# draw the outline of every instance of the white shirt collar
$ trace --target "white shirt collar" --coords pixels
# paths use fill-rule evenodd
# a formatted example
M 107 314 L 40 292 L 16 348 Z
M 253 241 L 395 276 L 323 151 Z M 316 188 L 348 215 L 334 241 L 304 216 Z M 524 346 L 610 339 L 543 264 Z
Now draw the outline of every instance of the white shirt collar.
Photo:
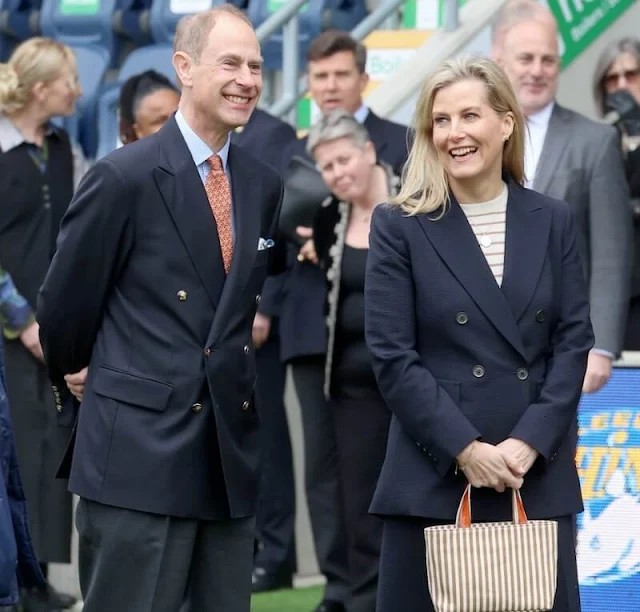
M 368 106 L 362 104 L 359 109 L 352 114 L 358 123 L 363 124 L 366 120 L 370 112 Z
M 551 117 L 555 103 L 555 101 L 551 101 L 549 104 L 539 111 L 527 117 L 527 121 L 530 125 L 534 125 L 537 127 L 547 127 Z

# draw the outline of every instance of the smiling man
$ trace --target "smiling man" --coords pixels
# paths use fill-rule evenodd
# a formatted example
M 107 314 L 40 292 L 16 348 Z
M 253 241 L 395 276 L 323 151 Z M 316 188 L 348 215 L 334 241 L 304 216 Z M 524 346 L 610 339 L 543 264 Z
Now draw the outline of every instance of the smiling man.
M 283 186 L 277 173 L 229 141 L 230 130 L 247 123 L 262 90 L 262 60 L 255 32 L 241 11 L 225 4 L 180 21 L 176 32 L 173 63 L 183 88 L 178 113 L 157 133 L 119 149 L 98 162 L 85 177 L 62 222 L 57 251 L 40 294 L 38 311 L 43 349 L 50 365 L 60 419 L 76 424 L 76 435 L 64 464 L 70 466 L 70 489 L 80 497 L 77 513 L 80 573 L 85 612 L 177 612 L 185 602 L 192 611 L 249 612 L 258 466 L 258 420 L 254 406 L 255 358 L 250 333 L 266 272 L 278 268 L 275 234 Z M 80 409 L 65 394 L 64 376 L 89 367 Z
M 561 106 L 555 101 L 560 71 L 560 60 L 556 22 L 549 10 L 533 0 L 514 0 L 506 3 L 493 28 L 493 56 L 504 68 L 510 79 L 527 120 L 528 135 L 525 148 L 525 169 L 528 187 L 569 203 L 576 218 L 578 246 L 590 290 L 591 316 L 596 339 L 594 349 L 590 352 L 583 392 L 597 392 L 610 378 L 613 360 L 621 353 L 627 313 L 632 257 L 632 224 L 629 197 L 617 133 L 614 128 L 597 123 Z

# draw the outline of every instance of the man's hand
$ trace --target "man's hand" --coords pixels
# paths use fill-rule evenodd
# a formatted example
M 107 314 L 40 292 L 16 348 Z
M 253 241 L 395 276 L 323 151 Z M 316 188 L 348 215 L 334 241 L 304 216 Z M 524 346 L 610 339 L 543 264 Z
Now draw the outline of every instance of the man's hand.
M 520 440 L 513 438 L 509 438 L 497 445 L 497 446 L 511 472 L 515 476 L 522 478 L 526 475 L 533 465 L 538 456 L 538 451 L 534 449 L 526 443 Z
M 271 322 L 271 318 L 264 314 L 257 312 L 254 319 L 252 330 L 252 336 L 254 347 L 258 349 L 266 342 L 270 334 Z
M 19 337 L 22 343 L 32 354 L 37 359 L 43 363 L 44 363 L 44 357 L 39 338 L 39 324 L 35 321 L 20 333 Z
M 591 351 L 589 354 L 586 374 L 583 384 L 583 393 L 593 393 L 601 389 L 608 381 L 612 372 L 612 359 L 607 356 Z
M 63 377 L 69 389 L 76 399 L 81 402 L 83 397 L 83 393 L 87 377 L 88 368 L 86 367 L 79 372 L 74 374 L 68 374 Z
M 318 259 L 315 249 L 315 245 L 313 239 L 313 229 L 309 227 L 299 226 L 296 229 L 296 233 L 302 238 L 306 239 L 306 241 L 299 251 L 297 258 L 299 262 L 309 261 L 317 265 Z
M 493 445 L 473 440 L 457 457 L 458 464 L 473 487 L 490 487 L 499 492 L 503 492 L 507 488 L 519 489 L 522 485 L 523 481 L 522 477 L 514 474 L 509 468 L 501 451 Z

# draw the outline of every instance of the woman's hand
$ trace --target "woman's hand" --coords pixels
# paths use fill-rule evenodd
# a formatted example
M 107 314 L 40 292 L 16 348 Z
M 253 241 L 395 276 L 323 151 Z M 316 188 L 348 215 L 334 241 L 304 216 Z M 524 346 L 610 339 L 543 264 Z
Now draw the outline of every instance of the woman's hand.
M 522 477 L 526 475 L 533 465 L 538 456 L 538 452 L 526 443 L 518 439 L 513 438 L 509 438 L 497 445 L 497 446 L 512 473 L 517 476 Z
M 507 488 L 519 489 L 523 483 L 523 478 L 512 473 L 501 450 L 497 447 L 486 443 L 480 442 L 476 440 L 467 446 L 457 457 L 458 465 L 463 471 L 469 482 L 475 488 L 486 487 L 492 488 L 499 492 L 503 492 Z
M 315 249 L 315 245 L 313 239 L 313 229 L 309 227 L 299 226 L 296 229 L 296 233 L 302 238 L 306 239 L 306 241 L 300 249 L 297 258 L 299 262 L 309 261 L 315 264 L 318 264 L 318 258 Z

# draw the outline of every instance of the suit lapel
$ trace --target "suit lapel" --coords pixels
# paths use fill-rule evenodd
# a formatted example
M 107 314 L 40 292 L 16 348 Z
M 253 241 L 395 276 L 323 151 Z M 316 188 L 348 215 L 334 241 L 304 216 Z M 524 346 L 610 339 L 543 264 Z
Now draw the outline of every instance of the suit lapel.
M 171 118 L 158 135 L 166 159 L 154 172 L 156 182 L 163 199 L 184 245 L 213 305 L 217 307 L 225 280 L 223 261 L 214 218 L 199 174 L 175 120 Z
M 235 236 L 234 252 L 231 267 L 221 296 L 219 305 L 209 337 L 210 343 L 218 335 L 230 315 L 237 307 L 237 300 L 247 281 L 256 258 L 261 226 L 261 187 L 259 177 L 253 175 L 251 160 L 246 159 L 241 149 L 233 143 L 230 148 L 228 161 L 231 180 L 231 190 L 233 201 Z
M 532 298 L 539 280 L 547 251 L 551 221 L 550 210 L 542 208 L 533 201 L 529 192 L 512 185 L 510 189 L 509 202 L 507 207 L 505 268 L 502 285 L 502 290 L 509 304 L 515 320 L 519 321 Z
M 375 145 L 378 160 L 382 159 L 388 144 L 384 137 L 383 129 L 381 131 L 381 122 L 379 118 L 373 111 L 369 110 L 368 114 L 364 122 L 364 126 L 368 131 L 370 139 Z
M 568 119 L 565 114 L 564 109 L 556 104 L 554 104 L 553 110 L 550 118 L 543 146 L 538 163 L 532 187 L 536 191 L 542 193 L 546 192 L 556 171 L 559 166 L 559 162 L 568 143 L 566 128 L 566 122 Z
M 498 286 L 484 255 L 462 209 L 452 196 L 451 206 L 442 218 L 436 221 L 431 221 L 432 215 L 420 215 L 416 217 L 426 235 L 448 268 L 459 281 L 473 300 L 500 333 L 521 355 L 525 356 L 521 335 L 504 294 Z

